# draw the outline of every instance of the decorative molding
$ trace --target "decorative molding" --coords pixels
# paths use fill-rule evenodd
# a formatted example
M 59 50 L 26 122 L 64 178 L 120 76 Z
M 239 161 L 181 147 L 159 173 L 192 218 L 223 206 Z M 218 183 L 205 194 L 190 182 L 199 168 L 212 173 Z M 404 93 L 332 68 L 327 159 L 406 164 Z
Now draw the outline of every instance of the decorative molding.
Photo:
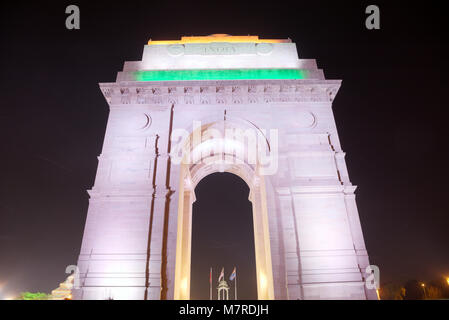
M 132 82 L 108 83 L 100 83 L 100 88 L 109 105 L 143 105 L 182 104 L 202 104 L 206 105 L 227 104 L 281 103 L 314 102 L 332 102 L 338 92 L 341 80 L 295 80 L 285 81 L 268 80 L 264 81 L 195 81 L 173 82 L 154 82 L 150 83 Z

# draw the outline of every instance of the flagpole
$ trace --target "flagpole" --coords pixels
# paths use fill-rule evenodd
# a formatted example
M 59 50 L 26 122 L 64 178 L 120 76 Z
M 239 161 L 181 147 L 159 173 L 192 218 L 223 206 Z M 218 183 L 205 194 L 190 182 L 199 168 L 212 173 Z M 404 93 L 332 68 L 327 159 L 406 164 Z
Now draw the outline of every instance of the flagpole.
M 209 280 L 210 284 L 210 300 L 212 300 L 212 268 L 210 268 L 210 282 Z
M 237 272 L 235 275 L 235 280 L 234 278 L 235 282 L 235 300 L 237 300 Z

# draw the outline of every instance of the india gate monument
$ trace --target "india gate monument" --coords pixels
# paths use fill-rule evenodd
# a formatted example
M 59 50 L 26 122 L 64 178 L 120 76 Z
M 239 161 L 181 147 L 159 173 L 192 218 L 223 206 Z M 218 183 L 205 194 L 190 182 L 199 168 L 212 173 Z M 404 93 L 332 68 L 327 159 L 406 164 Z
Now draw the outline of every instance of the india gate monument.
M 190 299 L 191 275 L 192 207 L 195 200 L 195 186 L 211 173 L 226 172 L 239 176 L 249 186 L 252 209 L 257 287 L 257 299 L 301 300 L 306 299 L 376 299 L 376 290 L 367 288 L 365 271 L 369 264 L 354 194 L 356 188 L 350 181 L 332 110 L 332 103 L 340 87 L 341 80 L 327 80 L 315 60 L 299 59 L 296 44 L 289 39 L 261 39 L 257 36 L 230 36 L 223 33 L 207 36 L 183 37 L 179 40 L 150 41 L 144 47 L 142 61 L 124 62 L 123 71 L 118 72 L 116 82 L 100 83 L 100 88 L 109 106 L 110 112 L 94 185 L 89 192 L 90 200 L 78 263 L 80 283 L 73 292 L 74 299 L 129 299 L 133 300 Z

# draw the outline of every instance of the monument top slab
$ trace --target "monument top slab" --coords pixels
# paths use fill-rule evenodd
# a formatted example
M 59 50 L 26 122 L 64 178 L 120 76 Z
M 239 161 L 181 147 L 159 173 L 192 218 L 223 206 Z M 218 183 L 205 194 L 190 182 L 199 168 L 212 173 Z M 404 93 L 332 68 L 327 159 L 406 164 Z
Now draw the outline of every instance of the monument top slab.
M 300 69 L 296 44 L 289 39 L 260 39 L 259 36 L 233 36 L 225 34 L 215 34 L 207 36 L 184 36 L 179 40 L 167 40 L 155 41 L 151 40 L 145 45 L 141 63 L 136 64 L 137 70 L 186 70 L 209 69 L 219 70 L 226 69 Z
M 150 39 L 148 42 L 148 45 L 162 45 L 177 44 L 200 43 L 213 43 L 217 42 L 238 43 L 291 43 L 291 39 L 259 39 L 259 36 L 234 36 L 226 34 L 213 34 L 208 36 L 185 36 L 181 37 L 181 40 L 159 40 L 155 41 Z

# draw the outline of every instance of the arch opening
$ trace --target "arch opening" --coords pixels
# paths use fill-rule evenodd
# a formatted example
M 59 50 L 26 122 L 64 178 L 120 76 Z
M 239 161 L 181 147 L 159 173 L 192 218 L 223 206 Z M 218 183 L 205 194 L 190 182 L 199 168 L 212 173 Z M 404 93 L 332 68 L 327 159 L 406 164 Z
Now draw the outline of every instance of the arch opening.
M 249 199 L 251 203 L 253 216 L 254 247 L 256 268 L 257 299 L 274 299 L 274 293 L 268 217 L 264 175 L 260 174 L 258 162 L 249 164 L 246 157 L 240 157 L 236 163 L 228 163 L 223 160 L 225 156 L 225 149 L 221 149 L 213 154 L 201 152 L 205 144 L 231 144 L 246 151 L 247 145 L 237 142 L 222 135 L 217 139 L 213 138 L 196 144 L 188 144 L 196 132 L 201 132 L 212 125 L 223 129 L 231 124 L 224 121 L 222 126 L 218 123 L 204 125 L 193 131 L 186 141 L 186 146 L 189 154 L 197 154 L 201 156 L 189 158 L 197 160 L 192 163 L 188 161 L 181 163 L 179 189 L 176 251 L 174 299 L 189 300 L 191 291 L 192 221 L 193 205 L 196 200 L 194 189 L 202 179 L 213 173 L 220 172 L 233 173 L 246 182 L 249 188 Z M 235 124 L 234 128 L 242 128 Z
M 218 278 L 222 268 L 224 268 L 224 278 L 230 287 L 229 294 L 229 299 L 234 299 L 237 292 L 237 299 L 253 300 L 257 299 L 257 290 L 255 256 L 254 235 L 252 205 L 249 199 L 250 188 L 242 179 L 232 173 L 213 173 L 200 180 L 195 189 L 196 200 L 193 204 L 192 221 L 191 283 L 190 298 L 195 300 L 199 299 L 208 300 L 212 293 L 212 299 L 217 299 L 217 292 Z M 235 266 L 237 270 L 237 280 L 230 281 L 229 277 Z M 212 269 L 211 290 L 209 280 L 210 267 Z M 234 289 L 237 283 L 237 290 Z

